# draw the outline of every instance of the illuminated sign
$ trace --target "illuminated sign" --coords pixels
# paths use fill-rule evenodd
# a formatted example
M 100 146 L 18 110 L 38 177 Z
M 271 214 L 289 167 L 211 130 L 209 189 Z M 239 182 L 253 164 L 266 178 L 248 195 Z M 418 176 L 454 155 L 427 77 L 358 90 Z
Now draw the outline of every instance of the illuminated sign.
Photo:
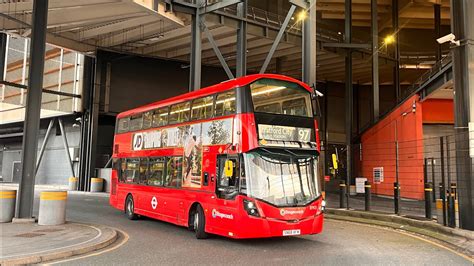
M 285 126 L 258 124 L 259 139 L 264 140 L 287 141 L 310 142 L 311 138 L 311 128 L 304 128 Z

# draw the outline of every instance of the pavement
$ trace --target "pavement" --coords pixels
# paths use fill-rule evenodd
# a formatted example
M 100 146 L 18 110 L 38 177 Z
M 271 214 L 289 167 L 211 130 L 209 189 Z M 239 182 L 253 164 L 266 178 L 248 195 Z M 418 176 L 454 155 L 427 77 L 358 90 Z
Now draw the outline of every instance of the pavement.
M 402 198 L 400 201 L 400 211 L 401 215 L 410 216 L 414 217 L 418 219 L 424 219 L 425 215 L 425 202 L 417 200 L 407 199 Z M 393 198 L 382 196 L 372 195 L 371 200 L 371 210 L 374 211 L 387 214 L 394 214 L 394 202 Z M 351 195 L 349 201 L 350 208 L 356 210 L 365 210 L 365 196 L 362 194 L 355 195 Z M 326 198 L 328 202 L 328 207 L 333 208 L 339 208 L 339 194 L 333 193 L 327 193 Z M 433 210 L 432 211 L 434 219 L 436 215 L 435 203 L 432 203 Z
M 117 238 L 117 231 L 110 227 L 98 225 L 92 225 L 69 222 L 63 225 L 51 226 L 41 226 L 34 223 L 15 224 L 9 223 L 0 224 L 0 265 L 33 264 L 72 257 L 101 249 L 115 242 Z
M 10 246 L 13 251 L 13 241 L 24 241 L 23 246 L 42 248 L 51 246 L 53 242 L 44 241 L 42 245 L 31 245 L 35 241 L 39 241 L 43 236 L 58 240 L 55 245 L 66 248 L 60 241 L 75 241 L 82 243 L 88 241 L 83 234 L 71 234 L 71 229 L 90 230 L 87 234 L 90 240 L 98 235 L 87 225 L 102 224 L 94 227 L 116 229 L 117 235 L 114 242 L 95 250 L 91 249 L 81 255 L 74 253 L 81 245 L 73 246 L 73 242 L 69 242 L 69 252 L 73 252 L 70 257 L 59 256 L 47 264 L 76 265 L 123 265 L 132 264 L 137 265 L 166 264 L 220 265 L 224 264 L 237 265 L 278 265 L 285 264 L 307 265 L 424 265 L 473 265 L 473 260 L 469 248 L 472 240 L 468 240 L 469 234 L 464 237 L 463 243 L 460 236 L 454 236 L 450 243 L 444 233 L 436 233 L 442 235 L 437 239 L 430 227 L 424 231 L 412 225 L 401 224 L 397 217 L 390 221 L 379 221 L 377 214 L 368 213 L 366 217 L 352 215 L 359 212 L 333 209 L 328 209 L 322 234 L 305 236 L 264 239 L 236 240 L 215 236 L 205 240 L 198 240 L 185 228 L 152 219 L 144 218 L 134 221 L 128 220 L 122 212 L 109 206 L 107 193 L 98 193 L 73 192 L 68 194 L 67 213 L 67 220 L 71 222 L 55 230 L 37 231 L 45 227 L 30 224 L 30 228 L 23 232 L 45 234 L 26 239 L 19 236 L 4 225 L 0 225 L 2 244 Z M 17 244 L 16 251 L 36 252 L 28 249 L 22 249 Z M 38 212 L 37 199 L 35 201 L 34 215 Z M 121 241 L 124 237 L 120 233 L 126 234 L 126 241 Z M 384 213 L 382 217 L 394 217 Z M 45 253 L 39 249 L 40 254 Z

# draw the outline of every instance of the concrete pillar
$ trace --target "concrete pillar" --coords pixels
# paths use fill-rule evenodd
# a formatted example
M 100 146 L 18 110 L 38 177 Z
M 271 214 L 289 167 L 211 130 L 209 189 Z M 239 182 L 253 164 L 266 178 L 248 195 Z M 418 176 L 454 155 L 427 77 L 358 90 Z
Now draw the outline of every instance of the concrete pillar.
M 16 195 L 17 191 L 15 190 L 0 190 L 0 223 L 4 223 L 11 222 L 14 216 L 15 209 Z
M 40 203 L 39 210 L 38 225 L 60 225 L 65 223 L 66 213 L 67 191 L 44 191 L 40 193 Z
M 91 192 L 103 192 L 103 186 L 104 180 L 101 178 L 91 178 Z
M 68 180 L 68 190 L 70 191 L 74 191 L 78 190 L 78 180 L 80 180 L 76 177 L 70 177 Z

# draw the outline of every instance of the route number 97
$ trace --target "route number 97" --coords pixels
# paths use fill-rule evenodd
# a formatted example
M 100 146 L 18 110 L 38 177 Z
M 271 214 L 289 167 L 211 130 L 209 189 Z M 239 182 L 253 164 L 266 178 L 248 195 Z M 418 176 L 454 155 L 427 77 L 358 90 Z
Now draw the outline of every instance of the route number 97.
M 298 141 L 303 142 L 309 142 L 310 140 L 310 131 L 312 130 L 308 129 L 304 129 L 300 128 L 299 130 L 298 128 Z

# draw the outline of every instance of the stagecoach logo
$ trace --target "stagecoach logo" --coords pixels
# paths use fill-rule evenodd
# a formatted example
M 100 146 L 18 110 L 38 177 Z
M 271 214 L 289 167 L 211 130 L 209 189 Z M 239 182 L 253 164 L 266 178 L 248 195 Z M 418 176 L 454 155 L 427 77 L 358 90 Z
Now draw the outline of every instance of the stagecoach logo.
M 233 219 L 233 215 L 231 214 L 225 214 L 220 212 L 215 209 L 213 209 L 212 212 L 212 217 L 214 218 L 218 217 L 222 219 L 231 219 L 231 220 Z
M 289 215 L 302 214 L 303 214 L 304 211 L 302 210 L 289 210 L 281 209 L 280 212 L 281 216 Z
M 141 150 L 143 146 L 144 141 L 142 133 L 135 133 L 133 137 L 133 150 Z
M 151 205 L 154 210 L 157 208 L 157 203 L 158 205 L 157 198 L 155 197 L 153 197 L 151 201 Z

